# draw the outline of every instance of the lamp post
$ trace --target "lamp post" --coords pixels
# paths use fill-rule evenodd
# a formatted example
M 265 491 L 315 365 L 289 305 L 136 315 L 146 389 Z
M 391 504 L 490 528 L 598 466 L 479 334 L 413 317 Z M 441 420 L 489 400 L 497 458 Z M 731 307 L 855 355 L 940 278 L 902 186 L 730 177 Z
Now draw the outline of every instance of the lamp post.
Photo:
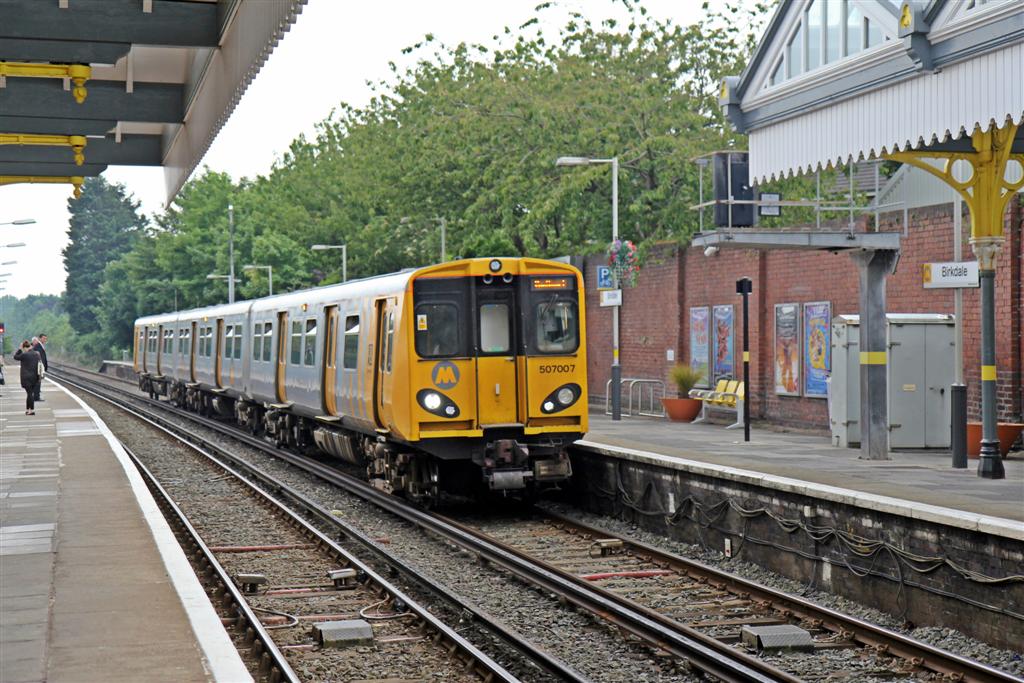
M 338 245 L 316 244 L 311 246 L 311 250 L 316 251 L 323 251 L 340 249 L 342 252 L 342 281 L 347 283 L 347 244 Z
M 233 303 L 235 299 L 234 287 L 236 280 L 235 276 L 233 243 L 234 233 L 234 220 L 233 205 L 229 203 L 228 208 L 229 232 L 229 262 L 228 285 L 228 295 L 229 303 Z
M 30 218 L 25 219 L 19 219 L 11 221 L 4 222 L 0 222 L 0 226 L 9 225 L 18 225 L 16 226 L 35 224 L 37 220 Z
M 618 157 L 606 158 L 597 158 L 566 156 L 561 156 L 555 162 L 557 167 L 582 166 L 600 164 L 610 164 L 612 173 L 612 242 L 618 241 L 618 178 L 619 162 Z M 612 419 L 616 421 L 621 419 L 621 375 L 619 333 L 619 325 L 620 305 L 612 306 L 613 321 L 611 384 Z M 615 286 L 621 286 L 617 281 Z
M 11 243 L 4 245 L 0 245 L 0 248 L 10 248 L 25 247 L 26 243 L 22 242 L 18 242 L 16 243 Z
M 244 271 L 248 271 L 264 269 L 268 272 L 268 296 L 273 296 L 272 266 L 268 265 L 261 265 L 250 264 L 242 266 Z
M 233 285 L 237 280 L 230 275 L 208 274 L 206 277 L 207 280 L 227 280 L 229 284 L 228 291 L 228 304 L 234 303 L 234 287 Z

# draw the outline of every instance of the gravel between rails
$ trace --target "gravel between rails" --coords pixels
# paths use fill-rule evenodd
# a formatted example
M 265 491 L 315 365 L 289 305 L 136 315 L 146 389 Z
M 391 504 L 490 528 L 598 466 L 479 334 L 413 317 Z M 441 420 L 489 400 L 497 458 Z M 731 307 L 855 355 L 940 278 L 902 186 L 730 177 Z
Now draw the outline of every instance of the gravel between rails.
M 664 536 L 645 531 L 630 523 L 618 519 L 592 514 L 564 504 L 556 503 L 542 503 L 541 507 L 579 521 L 583 524 L 607 530 L 613 535 L 633 539 L 728 572 L 769 587 L 797 595 L 821 605 L 904 634 L 945 650 L 979 661 L 1017 676 L 1024 677 L 1024 653 L 996 648 L 949 628 L 924 627 L 908 629 L 895 617 L 840 596 L 818 590 L 748 562 L 725 558 L 722 553 L 669 539 Z
M 264 453 L 232 442 L 231 447 L 258 467 L 287 483 L 375 540 L 390 553 L 491 615 L 499 615 L 504 624 L 594 681 L 623 682 L 699 681 L 700 677 L 685 670 L 677 661 L 660 656 L 641 643 L 625 640 L 616 628 L 590 615 L 559 603 L 554 597 L 528 587 L 505 572 L 479 563 L 476 559 L 359 499 Z M 91 396 L 82 396 L 118 436 L 149 464 L 153 457 L 144 455 L 152 451 L 161 456 L 149 429 L 116 408 Z M 467 623 L 456 627 L 461 634 L 516 675 L 527 681 L 549 681 L 551 677 L 508 652 L 507 646 L 488 635 L 480 641 Z M 424 597 L 418 588 L 395 583 L 450 624 L 457 624 L 461 615 L 445 614 L 434 599 Z M 190 430 L 208 435 L 210 441 L 224 443 L 225 437 L 188 422 Z M 176 472 L 167 472 L 170 478 L 181 476 Z

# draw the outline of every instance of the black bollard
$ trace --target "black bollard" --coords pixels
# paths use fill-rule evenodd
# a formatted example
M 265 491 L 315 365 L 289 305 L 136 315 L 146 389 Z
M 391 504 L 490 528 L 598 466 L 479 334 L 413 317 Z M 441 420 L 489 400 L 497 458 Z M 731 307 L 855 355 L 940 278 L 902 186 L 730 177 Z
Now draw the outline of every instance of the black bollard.
M 952 468 L 966 469 L 968 465 L 967 452 L 967 399 L 966 384 L 952 384 L 950 393 L 951 409 L 951 430 Z

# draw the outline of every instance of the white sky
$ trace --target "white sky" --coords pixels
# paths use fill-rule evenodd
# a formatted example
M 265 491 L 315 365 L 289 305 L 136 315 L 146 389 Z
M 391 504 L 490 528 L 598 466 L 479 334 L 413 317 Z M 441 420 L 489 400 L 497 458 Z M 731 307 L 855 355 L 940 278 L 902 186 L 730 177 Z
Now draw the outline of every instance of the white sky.
M 388 62 L 407 63 L 400 51 L 431 32 L 444 43 L 487 42 L 506 25 L 516 27 L 531 16 L 539 0 L 432 0 L 381 0 L 361 3 L 338 0 L 310 0 L 297 21 L 272 54 L 200 164 L 239 178 L 265 174 L 298 134 L 312 135 L 314 124 L 327 116 L 335 105 L 343 101 L 361 107 L 371 96 L 366 80 L 376 81 L 389 76 Z M 58 294 L 63 291 L 66 275 L 60 253 L 67 241 L 69 186 L 17 185 L 0 187 L 0 223 L 34 217 L 38 224 L 25 226 L 0 225 L 0 263 L 17 259 L 17 265 L 0 267 L 0 273 L 10 273 L 0 293 L 20 297 L 34 293 Z M 142 204 L 148 216 L 162 210 L 165 194 L 162 168 L 111 167 L 103 175 L 110 181 L 123 183 Z M 676 24 L 689 24 L 700 18 L 701 0 L 643 0 L 653 17 L 672 19 Z M 625 14 L 609 0 L 562 0 L 561 5 L 579 11 L 596 23 L 610 15 Z M 26 242 L 26 248 L 3 248 L 7 243 Z M 562 23 L 560 18 L 550 28 L 557 29 Z

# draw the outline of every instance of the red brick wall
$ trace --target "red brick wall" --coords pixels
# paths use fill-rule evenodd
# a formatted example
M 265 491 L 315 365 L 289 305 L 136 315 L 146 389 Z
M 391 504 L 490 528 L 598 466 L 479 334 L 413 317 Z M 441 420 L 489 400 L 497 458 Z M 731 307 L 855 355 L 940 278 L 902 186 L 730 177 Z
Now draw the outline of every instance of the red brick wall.
M 754 281 L 750 315 L 751 371 L 751 414 L 781 425 L 827 429 L 827 408 L 825 399 L 779 396 L 773 390 L 774 305 L 780 303 L 831 302 L 833 315 L 858 313 L 858 274 L 850 256 L 824 252 L 723 250 L 709 258 L 701 250 L 664 244 L 654 248 L 645 261 L 635 288 L 625 290 L 621 318 L 621 360 L 624 376 L 666 380 L 669 395 L 675 395 L 666 374 L 673 363 L 666 360 L 666 350 L 672 349 L 678 362 L 689 362 L 689 307 L 734 304 L 736 320 L 736 359 L 741 359 L 741 297 L 735 294 L 735 280 L 746 275 Z M 1003 227 L 1008 241 L 1000 256 L 997 274 L 997 357 L 999 392 L 998 412 L 1001 420 L 1020 420 L 1024 409 L 1024 339 L 1024 287 L 1022 283 L 1024 206 L 1016 199 Z M 908 235 L 903 239 L 900 263 L 887 284 L 887 309 L 895 313 L 954 313 L 953 290 L 922 288 L 922 265 L 927 262 L 953 260 L 952 229 L 952 204 L 909 211 Z M 603 397 L 611 363 L 611 309 L 597 307 L 596 267 L 604 263 L 603 256 L 587 258 L 588 343 L 590 392 L 593 397 Z M 978 288 L 964 290 L 964 361 L 970 416 L 980 415 L 980 297 Z M 969 244 L 970 218 L 965 212 L 963 223 L 963 260 L 975 258 Z M 883 229 L 902 229 L 899 214 L 883 219 Z

